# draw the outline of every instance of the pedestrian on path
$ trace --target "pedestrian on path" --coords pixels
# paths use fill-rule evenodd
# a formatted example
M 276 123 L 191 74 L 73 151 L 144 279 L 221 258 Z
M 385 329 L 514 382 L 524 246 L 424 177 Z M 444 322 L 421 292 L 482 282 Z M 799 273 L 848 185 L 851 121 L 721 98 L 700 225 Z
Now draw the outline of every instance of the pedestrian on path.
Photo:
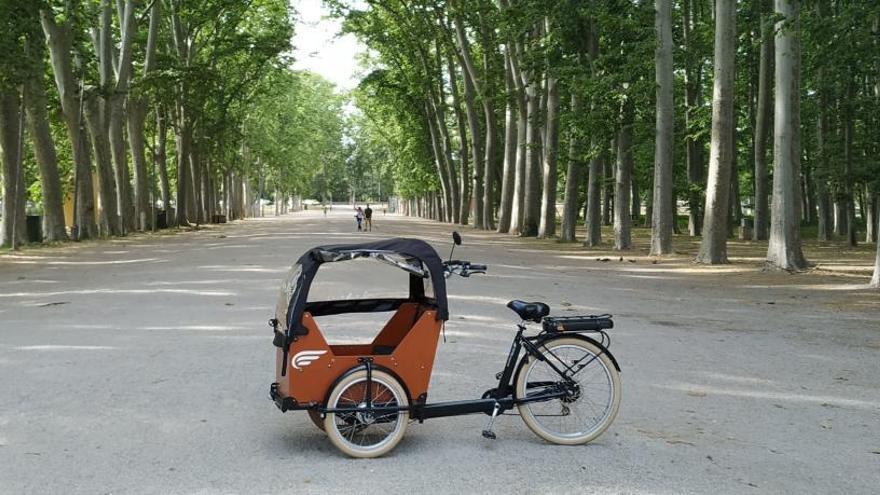
M 357 224 L 357 229 L 358 231 L 362 231 L 362 223 L 364 219 L 364 215 L 365 215 L 363 210 L 361 207 L 357 207 L 355 216 Z
M 372 215 L 373 211 L 370 207 L 368 203 L 365 210 L 364 211 L 364 217 L 366 222 L 365 226 L 365 230 L 371 231 L 372 229 Z

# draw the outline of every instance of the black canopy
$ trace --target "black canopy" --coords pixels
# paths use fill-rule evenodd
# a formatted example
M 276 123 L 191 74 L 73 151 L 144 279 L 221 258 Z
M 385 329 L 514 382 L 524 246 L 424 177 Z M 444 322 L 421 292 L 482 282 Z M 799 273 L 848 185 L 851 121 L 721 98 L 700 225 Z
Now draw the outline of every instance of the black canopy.
M 301 271 L 289 304 L 287 326 L 296 334 L 304 330 L 300 323 L 302 312 L 306 309 L 308 293 L 313 279 L 320 265 L 324 263 L 349 260 L 364 257 L 371 257 L 394 264 L 410 273 L 410 299 L 425 301 L 424 284 L 426 277 L 432 285 L 434 298 L 429 302 L 437 306 L 437 320 L 448 320 L 448 313 L 443 262 L 433 247 L 424 241 L 410 238 L 393 238 L 369 243 L 321 246 L 310 249 L 298 259 Z M 387 310 L 388 305 L 376 304 L 372 311 Z M 361 308 L 369 308 L 369 305 L 359 304 Z M 323 314 L 333 314 L 327 311 Z

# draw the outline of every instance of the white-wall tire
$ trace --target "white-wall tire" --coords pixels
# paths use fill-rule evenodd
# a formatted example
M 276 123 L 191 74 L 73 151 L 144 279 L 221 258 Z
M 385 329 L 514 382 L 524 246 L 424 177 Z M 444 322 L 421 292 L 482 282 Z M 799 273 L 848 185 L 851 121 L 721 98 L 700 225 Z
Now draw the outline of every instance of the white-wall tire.
M 342 452 L 352 457 L 361 458 L 370 458 L 382 456 L 393 449 L 404 436 L 409 418 L 408 410 L 391 413 L 371 414 L 359 413 L 338 413 L 328 412 L 324 419 L 324 430 L 331 442 Z M 366 396 L 366 370 L 359 370 L 342 379 L 333 389 L 327 402 L 327 409 L 363 407 Z M 393 376 L 380 370 L 372 370 L 372 391 L 374 406 L 405 407 L 409 404 L 404 388 Z
M 548 401 L 521 404 L 517 406 L 524 422 L 538 436 L 552 443 L 570 445 L 586 444 L 599 436 L 613 423 L 618 411 L 621 395 L 621 385 L 619 373 L 610 358 L 591 342 L 572 337 L 561 337 L 545 342 L 540 348 L 548 359 L 561 369 L 560 360 L 569 364 L 584 356 L 589 364 L 574 375 L 580 390 L 578 397 L 567 402 L 560 399 Z M 532 383 L 533 393 L 538 393 L 543 389 L 534 385 L 560 379 L 559 375 L 545 362 L 530 355 L 522 364 L 517 377 L 515 392 L 518 399 L 527 398 L 528 384 Z M 554 410 L 559 410 L 558 414 L 553 414 Z

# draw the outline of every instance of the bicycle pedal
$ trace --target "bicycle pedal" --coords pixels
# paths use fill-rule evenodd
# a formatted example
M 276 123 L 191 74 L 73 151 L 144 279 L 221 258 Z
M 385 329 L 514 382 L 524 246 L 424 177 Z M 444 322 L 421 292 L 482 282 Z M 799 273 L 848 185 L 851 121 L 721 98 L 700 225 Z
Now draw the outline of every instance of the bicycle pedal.
M 498 437 L 496 435 L 493 431 L 487 430 L 483 430 L 482 432 L 482 436 L 487 439 L 494 440 Z

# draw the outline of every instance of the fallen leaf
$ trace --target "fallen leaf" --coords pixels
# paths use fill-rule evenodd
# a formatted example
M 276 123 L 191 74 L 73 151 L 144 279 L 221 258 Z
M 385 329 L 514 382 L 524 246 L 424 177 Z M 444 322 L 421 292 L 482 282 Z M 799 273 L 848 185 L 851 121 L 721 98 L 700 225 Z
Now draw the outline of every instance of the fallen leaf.
M 696 397 L 704 397 L 707 395 L 705 391 L 699 390 L 691 390 L 687 392 L 688 397 L 689 396 Z

